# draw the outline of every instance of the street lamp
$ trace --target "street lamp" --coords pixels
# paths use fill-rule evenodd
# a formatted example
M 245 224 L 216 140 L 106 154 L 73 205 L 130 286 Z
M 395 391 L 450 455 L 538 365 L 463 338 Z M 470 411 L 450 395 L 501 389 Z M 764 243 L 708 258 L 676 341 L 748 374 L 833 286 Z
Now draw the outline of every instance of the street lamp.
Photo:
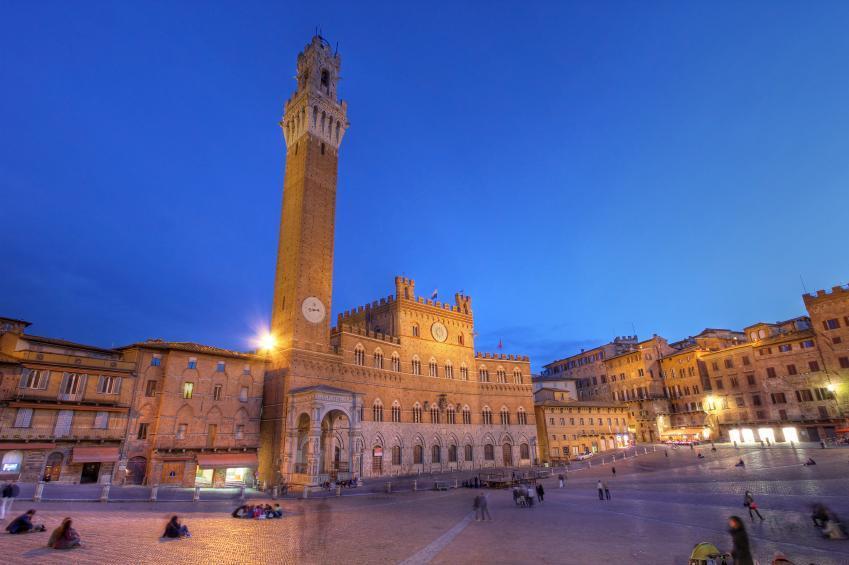
M 269 332 L 266 332 L 258 338 L 259 348 L 264 351 L 268 352 L 275 348 L 277 344 L 277 340 L 275 336 Z

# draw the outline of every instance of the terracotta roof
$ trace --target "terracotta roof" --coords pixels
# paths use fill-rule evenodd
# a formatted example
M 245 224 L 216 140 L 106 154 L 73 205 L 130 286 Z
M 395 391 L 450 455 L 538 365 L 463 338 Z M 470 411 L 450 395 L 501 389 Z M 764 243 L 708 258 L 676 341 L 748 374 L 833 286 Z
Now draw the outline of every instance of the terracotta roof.
M 11 322 L 20 324 L 24 324 L 26 326 L 30 326 L 31 322 L 24 320 L 18 319 L 2 316 L 0 316 L 0 320 L 3 320 Z
M 144 342 L 139 342 L 117 348 L 117 350 L 123 350 L 136 347 L 141 348 L 164 350 L 177 350 L 212 355 L 224 356 L 247 359 L 259 358 L 259 356 L 253 353 L 235 351 L 191 342 L 170 342 L 158 340 L 148 340 Z
M 115 355 L 119 355 L 119 352 L 112 349 L 78 343 L 56 338 L 52 338 L 27 334 L 24 334 L 19 337 L 26 341 L 30 341 L 40 343 L 50 344 L 87 350 Z

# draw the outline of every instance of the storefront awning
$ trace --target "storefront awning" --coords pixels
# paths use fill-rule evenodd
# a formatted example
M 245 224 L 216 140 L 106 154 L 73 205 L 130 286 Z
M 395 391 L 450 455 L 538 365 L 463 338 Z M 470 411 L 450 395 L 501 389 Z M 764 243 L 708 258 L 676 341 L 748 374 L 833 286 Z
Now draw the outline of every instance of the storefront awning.
M 72 463 L 109 462 L 115 462 L 119 460 L 119 447 L 74 447 L 72 454 Z
M 205 468 L 222 468 L 245 467 L 258 467 L 257 453 L 231 453 L 227 454 L 197 454 L 198 467 Z

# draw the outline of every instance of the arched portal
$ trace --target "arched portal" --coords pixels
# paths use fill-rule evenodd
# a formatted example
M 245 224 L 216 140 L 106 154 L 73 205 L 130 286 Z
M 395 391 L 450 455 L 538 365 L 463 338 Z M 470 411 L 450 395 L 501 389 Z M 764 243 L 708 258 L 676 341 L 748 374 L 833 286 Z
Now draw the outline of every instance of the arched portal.
M 310 443 L 309 433 L 310 425 L 310 415 L 303 413 L 298 417 L 297 430 L 297 450 L 294 468 L 294 473 L 306 473 L 308 468 Z
M 319 473 L 328 474 L 334 477 L 340 472 L 349 472 L 349 447 L 347 439 L 350 431 L 350 422 L 348 417 L 342 410 L 329 410 L 323 418 L 321 424 L 321 436 L 320 447 L 321 451 Z

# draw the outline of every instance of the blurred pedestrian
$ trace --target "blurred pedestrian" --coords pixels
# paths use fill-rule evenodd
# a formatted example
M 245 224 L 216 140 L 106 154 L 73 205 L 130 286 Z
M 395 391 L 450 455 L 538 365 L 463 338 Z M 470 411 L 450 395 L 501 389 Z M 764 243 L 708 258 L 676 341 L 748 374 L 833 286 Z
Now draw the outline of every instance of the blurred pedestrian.
M 733 547 L 731 553 L 734 560 L 734 565 L 754 565 L 753 557 L 751 553 L 749 539 L 742 521 L 738 516 L 731 516 L 728 521 L 729 528 L 729 532 L 732 538 Z
M 542 503 L 544 499 L 544 489 L 542 484 L 538 483 L 536 486 L 536 491 L 537 497 L 539 502 Z
M 598 480 L 597 485 L 598 494 L 599 500 L 604 500 L 604 489 L 603 484 L 601 480 Z
M 182 538 L 191 537 L 188 529 L 185 525 L 180 523 L 177 515 L 173 515 L 168 523 L 162 536 L 164 538 Z
M 558 476 L 559 484 L 559 488 L 564 488 L 564 486 L 565 478 L 563 474 L 559 474 Z
M 743 505 L 748 509 L 749 514 L 752 521 L 754 520 L 754 513 L 762 520 L 764 520 L 763 516 L 759 512 L 757 504 L 755 501 L 751 492 L 747 490 L 744 495 L 744 501 Z
M 19 494 L 19 488 L 17 484 L 14 482 L 7 482 L 2 489 L 2 505 L 0 505 L 0 519 L 5 519 L 7 512 L 11 512 L 12 505 L 15 499 Z
M 611 499 L 610 491 L 606 483 L 603 483 L 603 488 L 606 501 Z
M 614 465 L 612 468 L 612 474 L 614 478 L 616 475 L 616 469 Z
M 46 546 L 55 549 L 69 549 L 81 546 L 81 540 L 79 535 L 72 527 L 72 518 L 66 517 L 60 526 L 53 531 Z

